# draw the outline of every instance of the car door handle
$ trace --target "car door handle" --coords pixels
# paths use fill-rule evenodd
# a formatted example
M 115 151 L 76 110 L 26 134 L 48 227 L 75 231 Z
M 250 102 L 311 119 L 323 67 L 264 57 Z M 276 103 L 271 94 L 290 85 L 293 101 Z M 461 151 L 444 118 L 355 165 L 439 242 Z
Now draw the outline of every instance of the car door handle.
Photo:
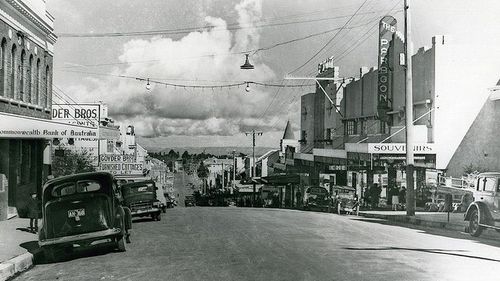
M 483 200 L 485 198 L 482 197 L 479 199 Z

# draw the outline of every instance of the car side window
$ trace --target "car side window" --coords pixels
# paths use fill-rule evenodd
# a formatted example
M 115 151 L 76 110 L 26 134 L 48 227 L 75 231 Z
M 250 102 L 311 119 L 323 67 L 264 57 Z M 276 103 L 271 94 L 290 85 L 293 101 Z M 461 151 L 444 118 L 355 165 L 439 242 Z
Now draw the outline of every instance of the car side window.
M 485 191 L 492 192 L 496 191 L 497 187 L 497 182 L 496 178 L 488 177 L 487 177 L 483 179 L 484 183 L 483 190 Z

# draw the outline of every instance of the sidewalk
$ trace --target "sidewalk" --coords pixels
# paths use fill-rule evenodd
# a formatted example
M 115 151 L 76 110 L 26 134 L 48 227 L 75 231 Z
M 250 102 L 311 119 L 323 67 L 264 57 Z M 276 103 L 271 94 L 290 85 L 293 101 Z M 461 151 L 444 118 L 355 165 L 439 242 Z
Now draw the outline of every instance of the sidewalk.
M 37 251 L 38 247 L 38 236 L 27 231 L 29 224 L 29 219 L 14 218 L 4 221 L 0 221 L 0 281 L 8 279 L 17 273 L 25 270 L 32 266 L 34 255 L 27 250 L 29 249 L 33 252 Z
M 406 211 L 360 211 L 358 215 L 369 218 L 377 218 L 395 222 L 397 223 L 401 223 L 417 225 L 435 228 L 441 228 L 458 231 L 464 231 L 467 223 L 464 219 L 464 213 L 449 213 L 449 222 L 448 219 L 448 213 L 442 212 L 416 212 L 415 217 L 410 217 L 406 216 Z

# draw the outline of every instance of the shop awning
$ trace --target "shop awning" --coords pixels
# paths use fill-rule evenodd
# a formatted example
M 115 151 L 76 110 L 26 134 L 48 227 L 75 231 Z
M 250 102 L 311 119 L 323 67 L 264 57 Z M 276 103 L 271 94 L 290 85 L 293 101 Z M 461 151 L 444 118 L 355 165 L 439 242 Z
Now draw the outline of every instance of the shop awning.
M 95 139 L 99 138 L 99 129 L 85 126 L 56 122 L 52 120 L 23 116 L 6 113 L 0 113 L 0 138 L 31 139 L 42 139 L 65 138 L 80 138 Z

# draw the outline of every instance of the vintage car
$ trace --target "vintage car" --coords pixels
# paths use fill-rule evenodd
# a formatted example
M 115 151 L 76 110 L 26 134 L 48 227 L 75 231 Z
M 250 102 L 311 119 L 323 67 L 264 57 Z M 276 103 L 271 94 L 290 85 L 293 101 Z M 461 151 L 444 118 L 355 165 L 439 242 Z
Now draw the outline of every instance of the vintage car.
M 333 204 L 335 209 L 338 214 L 346 213 L 350 213 L 355 211 L 358 203 L 359 203 L 356 197 L 356 189 L 352 187 L 344 186 L 339 186 L 335 185 L 331 187 L 333 198 Z
M 150 216 L 154 220 L 161 221 L 161 202 L 157 198 L 157 194 L 156 192 L 158 188 L 153 180 L 145 180 L 147 181 L 134 182 L 121 185 L 122 192 L 124 200 L 124 205 L 128 207 L 131 211 L 132 217 L 139 217 Z
M 186 207 L 190 206 L 194 206 L 196 205 L 195 203 L 195 199 L 193 195 L 186 195 L 184 200 L 185 206 Z
M 122 205 L 122 197 L 116 181 L 111 174 L 103 172 L 90 172 L 61 177 L 47 181 L 43 188 L 42 204 L 43 224 L 39 233 L 39 245 L 43 250 L 47 259 L 52 260 L 59 258 L 76 247 L 80 248 L 94 246 L 101 244 L 112 244 L 120 251 L 125 251 L 125 241 L 129 242 L 129 230 L 131 226 L 130 210 Z
M 332 201 L 330 196 L 328 192 L 325 188 L 321 187 L 310 187 L 306 189 L 303 199 L 303 209 L 308 210 L 313 208 L 323 210 L 321 211 L 326 211 L 330 212 L 331 207 L 332 205 Z
M 489 172 L 479 174 L 475 183 L 474 190 L 472 191 L 473 199 L 466 212 L 464 219 L 469 222 L 468 226 L 466 230 L 473 236 L 480 236 L 484 229 L 488 228 L 500 231 L 500 184 L 499 186 L 500 178 L 500 172 Z
M 151 177 L 147 176 L 125 175 L 118 175 L 116 177 L 120 186 L 124 184 L 130 183 L 139 182 L 150 180 L 154 180 Z M 160 203 L 160 208 L 164 214 L 166 212 L 168 201 L 167 197 L 165 196 L 165 192 L 163 187 L 158 187 L 160 188 L 156 188 L 156 197 L 157 199 Z M 155 180 L 155 184 L 156 186 L 156 182 Z

